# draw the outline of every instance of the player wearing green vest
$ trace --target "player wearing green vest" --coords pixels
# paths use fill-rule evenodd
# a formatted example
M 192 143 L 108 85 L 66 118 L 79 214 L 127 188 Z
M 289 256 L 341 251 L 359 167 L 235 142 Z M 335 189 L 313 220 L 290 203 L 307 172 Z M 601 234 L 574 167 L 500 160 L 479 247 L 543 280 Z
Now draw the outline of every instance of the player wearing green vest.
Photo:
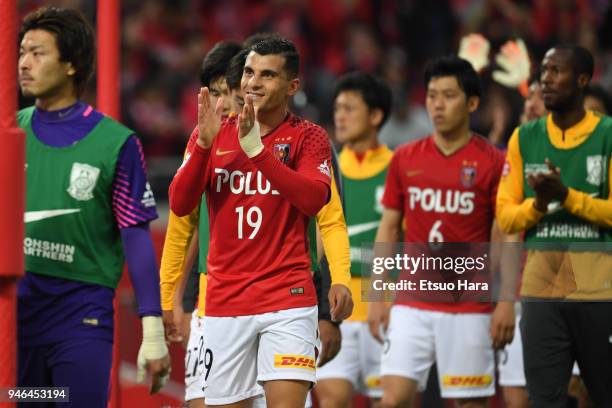
M 497 198 L 497 220 L 505 233 L 524 232 L 528 253 L 521 284 L 522 308 L 521 332 L 523 341 L 525 374 L 530 401 L 533 407 L 566 407 L 568 385 L 573 362 L 577 361 L 589 392 L 596 406 L 612 406 L 612 358 L 610 354 L 610 341 L 612 333 L 612 260 L 602 246 L 609 241 L 612 224 L 612 199 L 610 195 L 612 140 L 612 119 L 583 109 L 584 94 L 593 74 L 594 61 L 590 52 L 580 46 L 565 45 L 552 48 L 546 53 L 541 66 L 541 82 L 544 104 L 550 114 L 546 117 L 523 125 L 516 130 L 510 139 L 507 159 Z
M 24 246 L 26 275 L 18 283 L 18 386 L 23 387 L 69 387 L 70 406 L 107 407 L 113 340 L 113 298 L 123 267 L 125 254 L 143 325 L 143 341 L 137 359 L 137 379 L 144 382 L 146 369 L 153 375 L 152 392 L 159 390 L 168 379 L 170 361 L 163 334 L 157 269 L 148 223 L 157 217 L 154 197 L 147 181 L 142 147 L 132 131 L 79 100 L 93 69 L 95 48 L 92 29 L 79 12 L 50 6 L 26 15 L 20 32 L 19 83 L 24 96 L 35 98 L 35 106 L 20 111 L 17 116 L 18 125 L 26 131 L 26 202 Z
M 339 156 L 345 203 L 345 213 L 351 249 L 351 290 L 355 297 L 355 308 L 350 318 L 341 325 L 342 344 L 339 354 L 329 363 L 317 371 L 317 393 L 320 405 L 324 408 L 349 406 L 354 392 L 360 392 L 377 400 L 381 395 L 379 370 L 380 366 L 381 345 L 370 335 L 367 323 L 367 305 L 361 299 L 362 245 L 374 242 L 382 211 L 381 202 L 387 170 L 393 154 L 385 145 L 379 145 L 378 132 L 388 117 L 391 105 L 391 91 L 386 83 L 366 73 L 354 72 L 341 77 L 336 84 L 334 114 L 336 137 L 344 146 Z

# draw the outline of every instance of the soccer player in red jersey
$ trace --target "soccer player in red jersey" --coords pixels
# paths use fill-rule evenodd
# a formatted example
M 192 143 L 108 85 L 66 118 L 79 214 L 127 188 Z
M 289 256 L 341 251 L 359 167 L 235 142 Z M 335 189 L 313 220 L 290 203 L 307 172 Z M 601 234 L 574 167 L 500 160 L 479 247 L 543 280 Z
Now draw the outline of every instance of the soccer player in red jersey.
M 288 109 L 288 101 L 299 89 L 299 57 L 293 43 L 281 38 L 271 38 L 254 44 L 250 49 L 244 68 L 241 86 L 246 102 L 241 115 L 221 121 L 221 105 L 211 106 L 207 88 L 203 88 L 199 96 L 198 130 L 188 143 L 189 158 L 177 173 L 170 187 L 170 208 L 179 216 L 186 215 L 194 208 L 205 190 L 210 220 L 210 247 L 208 258 L 206 309 L 205 368 L 204 393 L 206 405 L 248 406 L 251 398 L 261 394 L 255 382 L 263 383 L 268 406 L 303 407 L 308 390 L 315 381 L 315 351 L 317 323 L 316 296 L 311 277 L 306 234 L 309 218 L 317 213 L 330 197 L 330 147 L 327 134 L 323 129 L 290 113 Z M 332 285 L 330 296 L 333 317 L 337 320 L 346 318 L 351 309 L 350 292 L 345 285 Z
M 504 162 L 503 155 L 485 139 L 471 132 L 469 116 L 478 108 L 480 92 L 478 76 L 468 61 L 450 55 L 433 61 L 425 71 L 426 105 L 435 132 L 430 136 L 399 148 L 395 153 L 388 172 L 383 200 L 384 210 L 376 239 L 376 243 L 392 243 L 401 241 L 402 223 L 405 227 L 403 241 L 410 243 L 439 242 L 489 242 L 494 221 L 496 193 Z M 495 308 L 489 303 L 467 302 L 441 303 L 407 299 L 396 301 L 391 309 L 383 302 L 370 302 L 368 321 L 372 334 L 381 340 L 380 328 L 386 328 L 381 366 L 383 392 L 382 405 L 386 407 L 413 406 L 416 392 L 424 387 L 431 364 L 437 363 L 442 397 L 456 399 L 461 407 L 485 407 L 489 396 L 495 395 L 494 348 L 499 348 L 511 340 L 515 324 L 513 302 L 499 302 Z

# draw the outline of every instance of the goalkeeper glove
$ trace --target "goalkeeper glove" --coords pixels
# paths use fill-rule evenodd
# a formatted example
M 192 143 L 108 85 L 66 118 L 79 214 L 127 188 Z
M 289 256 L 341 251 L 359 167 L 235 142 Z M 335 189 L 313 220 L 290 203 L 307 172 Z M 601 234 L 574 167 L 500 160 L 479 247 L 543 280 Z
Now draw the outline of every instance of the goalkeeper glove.
M 144 383 L 146 378 L 146 371 L 150 360 L 159 360 L 168 356 L 168 349 L 165 342 L 164 335 L 164 330 L 162 318 L 158 316 L 146 316 L 142 318 L 143 338 L 141 346 L 138 353 L 137 362 L 137 382 Z M 167 368 L 162 362 L 162 369 L 158 372 L 153 374 L 153 381 L 151 389 L 152 394 L 156 392 L 164 386 L 169 381 L 170 369 L 169 365 L 166 361 Z
M 474 33 L 463 37 L 460 42 L 460 47 L 458 56 L 470 62 L 476 72 L 478 72 L 489 64 L 488 53 L 489 55 L 490 46 L 489 41 L 483 36 L 480 34 Z
M 496 57 L 496 63 L 500 66 L 501 70 L 495 70 L 492 74 L 493 79 L 497 82 L 509 88 L 516 88 L 520 86 L 528 80 L 530 75 L 530 61 L 528 53 L 524 43 L 520 38 L 515 41 L 507 41 L 502 47 Z

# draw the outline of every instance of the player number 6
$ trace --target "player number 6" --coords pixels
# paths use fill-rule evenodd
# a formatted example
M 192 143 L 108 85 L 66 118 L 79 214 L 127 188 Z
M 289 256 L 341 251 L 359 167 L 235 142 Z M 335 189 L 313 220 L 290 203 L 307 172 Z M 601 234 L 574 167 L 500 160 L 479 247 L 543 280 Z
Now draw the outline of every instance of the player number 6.
M 441 220 L 437 220 L 433 225 L 429 233 L 428 238 L 428 242 L 433 243 L 431 242 L 440 243 L 444 242 L 444 238 L 440 230 L 438 229 L 442 226 L 442 222 Z

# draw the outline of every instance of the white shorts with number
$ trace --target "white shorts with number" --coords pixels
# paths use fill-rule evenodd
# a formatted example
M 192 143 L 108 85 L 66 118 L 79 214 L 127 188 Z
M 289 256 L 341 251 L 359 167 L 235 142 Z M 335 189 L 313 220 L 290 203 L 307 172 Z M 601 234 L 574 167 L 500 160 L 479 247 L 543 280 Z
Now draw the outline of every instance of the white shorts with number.
M 347 321 L 340 326 L 342 337 L 341 349 L 335 358 L 322 367 L 317 369 L 317 380 L 334 379 L 344 379 L 350 381 L 356 391 L 367 395 L 372 398 L 380 398 L 382 394 L 382 389 L 380 385 L 380 359 L 382 351 L 382 345 L 371 335 L 367 322 Z
M 519 328 L 520 316 L 520 303 L 517 303 L 515 308 L 516 316 L 516 322 L 513 341 L 502 350 L 498 352 L 498 363 L 499 385 L 503 387 L 526 387 L 526 380 L 524 370 L 522 340 Z
M 417 381 L 419 390 L 423 390 L 432 364 L 437 363 L 442 398 L 470 398 L 491 396 L 495 394 L 495 379 L 494 354 L 489 333 L 490 321 L 490 314 L 482 313 L 451 313 L 423 310 L 405 306 L 397 305 L 392 307 L 389 326 L 386 336 L 381 363 L 381 376 L 388 375 L 406 377 Z
M 210 353 L 211 364 L 205 366 L 203 387 L 206 405 L 220 405 L 233 403 L 263 394 L 261 383 L 270 380 L 302 380 L 316 383 L 315 366 L 318 318 L 316 306 L 311 306 L 255 315 L 228 317 L 205 317 L 206 335 L 205 341 L 206 353 Z
M 195 310 L 192 315 L 190 326 L 190 333 L 185 358 L 185 400 L 189 401 L 194 399 L 205 398 L 202 389 L 203 376 L 206 363 L 207 365 L 204 344 L 204 318 L 197 315 L 197 310 Z

